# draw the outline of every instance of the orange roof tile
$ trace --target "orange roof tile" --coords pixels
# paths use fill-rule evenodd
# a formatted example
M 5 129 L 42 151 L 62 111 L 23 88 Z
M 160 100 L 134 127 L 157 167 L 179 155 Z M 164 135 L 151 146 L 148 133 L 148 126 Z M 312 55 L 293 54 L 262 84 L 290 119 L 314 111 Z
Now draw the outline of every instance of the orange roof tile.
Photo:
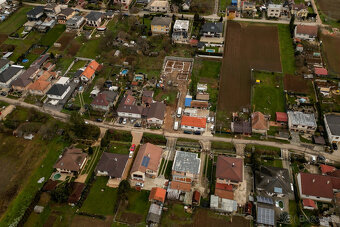
M 171 181 L 170 188 L 176 190 L 184 191 L 188 192 L 191 191 L 191 184 L 179 182 L 177 181 Z
M 157 187 L 153 187 L 151 190 L 149 198 L 149 200 L 154 200 L 164 203 L 166 195 L 166 190 L 162 188 Z
M 331 173 L 329 172 L 333 172 L 337 169 L 335 167 L 327 165 L 322 164 L 320 165 L 321 169 L 321 172 L 324 174 Z
M 303 206 L 306 207 L 311 207 L 316 208 L 316 205 L 314 201 L 310 199 L 304 199 L 303 202 Z
M 232 191 L 228 191 L 219 189 L 215 189 L 215 195 L 221 198 L 233 200 L 234 199 L 234 195 Z
M 181 125 L 197 127 L 201 128 L 205 128 L 206 126 L 206 118 L 202 118 L 186 116 L 183 116 L 182 118 Z
M 91 61 L 89 65 L 86 68 L 82 74 L 82 76 L 84 76 L 89 79 L 90 79 L 95 72 L 96 72 L 100 65 L 96 61 L 92 60 L 94 61 Z
M 40 80 L 35 81 L 33 84 L 30 85 L 28 89 L 31 90 L 43 91 L 47 90 L 51 83 L 48 81 Z

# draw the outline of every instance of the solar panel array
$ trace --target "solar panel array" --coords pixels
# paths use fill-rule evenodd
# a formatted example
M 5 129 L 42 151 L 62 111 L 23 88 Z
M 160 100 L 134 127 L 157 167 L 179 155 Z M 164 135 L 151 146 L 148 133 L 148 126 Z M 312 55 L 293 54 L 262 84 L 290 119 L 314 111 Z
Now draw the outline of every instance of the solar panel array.
M 274 204 L 272 198 L 261 196 L 257 196 L 257 202 L 262 203 L 273 205 Z
M 257 223 L 262 224 L 268 225 L 272 225 L 273 226 L 275 222 L 274 209 L 266 208 L 262 207 L 258 207 L 257 212 Z
M 146 156 L 144 156 L 142 162 L 142 166 L 147 167 L 149 163 L 150 159 L 150 157 Z
M 274 192 L 276 193 L 278 193 L 282 194 L 282 188 L 276 187 L 274 187 Z

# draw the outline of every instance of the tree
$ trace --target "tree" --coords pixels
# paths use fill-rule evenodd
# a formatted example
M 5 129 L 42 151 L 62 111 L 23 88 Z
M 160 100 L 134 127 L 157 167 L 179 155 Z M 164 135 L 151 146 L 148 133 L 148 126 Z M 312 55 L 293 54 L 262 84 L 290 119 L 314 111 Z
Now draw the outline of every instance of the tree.
M 62 185 L 60 186 L 59 186 L 51 193 L 51 197 L 55 202 L 62 203 L 67 202 L 68 198 L 70 194 L 70 192 L 69 185 Z
M 223 17 L 221 16 L 219 20 L 219 22 L 223 22 Z
M 171 0 L 171 3 L 179 7 L 181 7 L 184 1 L 185 0 Z
M 294 26 L 295 16 L 294 13 L 291 17 L 289 26 L 291 37 L 295 36 L 294 35 L 294 31 L 295 25 Z
M 93 148 L 90 146 L 88 149 L 88 154 L 91 155 L 93 154 Z
M 129 192 L 131 188 L 129 182 L 126 180 L 122 180 L 119 185 L 117 194 L 119 198 L 123 199 L 127 199 L 128 193 Z

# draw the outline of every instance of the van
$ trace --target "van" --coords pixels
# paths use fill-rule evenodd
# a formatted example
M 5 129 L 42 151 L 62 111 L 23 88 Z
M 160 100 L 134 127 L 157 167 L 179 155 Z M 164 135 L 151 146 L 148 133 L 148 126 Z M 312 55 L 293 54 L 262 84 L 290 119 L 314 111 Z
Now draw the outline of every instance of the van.
M 177 117 L 180 118 L 182 114 L 182 109 L 180 106 L 177 111 Z
M 178 129 L 179 124 L 178 121 L 175 121 L 174 124 L 174 130 L 177 131 Z

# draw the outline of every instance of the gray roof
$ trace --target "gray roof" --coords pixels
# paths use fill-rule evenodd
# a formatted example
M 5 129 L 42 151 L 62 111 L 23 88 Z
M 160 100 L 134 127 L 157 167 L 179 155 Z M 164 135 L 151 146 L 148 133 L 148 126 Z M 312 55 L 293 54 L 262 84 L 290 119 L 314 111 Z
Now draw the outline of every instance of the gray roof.
M 108 176 L 115 178 L 121 178 L 128 160 L 128 155 L 126 154 L 117 154 L 113 153 L 103 152 L 103 153 L 98 163 L 96 168 L 96 172 L 99 171 L 104 172 L 108 172 Z
M 148 214 L 146 221 L 149 223 L 149 222 L 156 223 L 160 223 L 161 216 L 162 212 L 162 207 L 164 206 L 153 203 L 152 205 L 151 203 Z
M 288 121 L 293 125 L 300 125 L 312 127 L 316 127 L 317 126 L 314 114 L 308 114 L 300 112 L 294 111 L 289 111 L 287 112 L 288 116 Z
M 40 68 L 50 56 L 50 54 L 48 53 L 41 55 L 37 60 L 32 63 L 31 67 L 33 66 L 38 67 Z
M 66 9 L 62 9 L 60 13 L 61 14 L 67 16 L 71 15 L 74 11 L 72 8 L 64 8 Z
M 5 59 L 0 59 L 0 69 L 6 65 L 9 64 L 9 60 Z
M 68 20 L 67 19 L 66 25 L 74 25 L 75 24 L 83 18 L 83 16 L 73 16 L 73 17 Z
M 16 75 L 23 69 L 18 67 L 13 67 L 11 66 L 9 67 L 0 74 L 0 82 L 5 83 L 11 79 Z
M 267 225 L 273 225 L 274 227 L 275 221 L 275 213 L 273 208 L 270 208 L 259 206 L 257 208 L 257 223 Z
M 37 6 L 35 7 L 31 10 L 27 12 L 27 16 L 31 16 L 29 17 L 33 16 L 34 17 L 38 15 L 39 14 L 44 12 L 44 6 Z
M 200 169 L 200 163 L 201 161 L 199 157 L 198 159 L 198 154 L 196 153 L 180 151 L 176 151 L 175 159 L 173 164 L 173 168 L 171 168 L 175 171 L 182 172 L 186 172 L 194 174 L 198 174 Z
M 54 84 L 49 90 L 47 93 L 47 94 L 51 95 L 62 96 L 67 89 L 68 89 L 69 85 L 58 84 Z
M 335 135 L 340 136 L 340 115 L 338 114 L 326 114 L 325 116 L 325 120 L 327 123 L 332 134 L 333 135 Z
M 154 17 L 152 21 L 151 20 L 151 25 L 157 25 L 170 26 L 172 21 L 173 20 L 169 17 Z
M 101 12 L 93 12 L 93 11 L 89 13 L 86 17 L 87 20 L 92 21 L 96 21 L 100 19 L 103 15 Z
M 206 32 L 215 33 L 222 33 L 223 31 L 223 23 L 221 22 L 209 22 L 205 23 L 202 27 L 201 32 L 206 33 Z

